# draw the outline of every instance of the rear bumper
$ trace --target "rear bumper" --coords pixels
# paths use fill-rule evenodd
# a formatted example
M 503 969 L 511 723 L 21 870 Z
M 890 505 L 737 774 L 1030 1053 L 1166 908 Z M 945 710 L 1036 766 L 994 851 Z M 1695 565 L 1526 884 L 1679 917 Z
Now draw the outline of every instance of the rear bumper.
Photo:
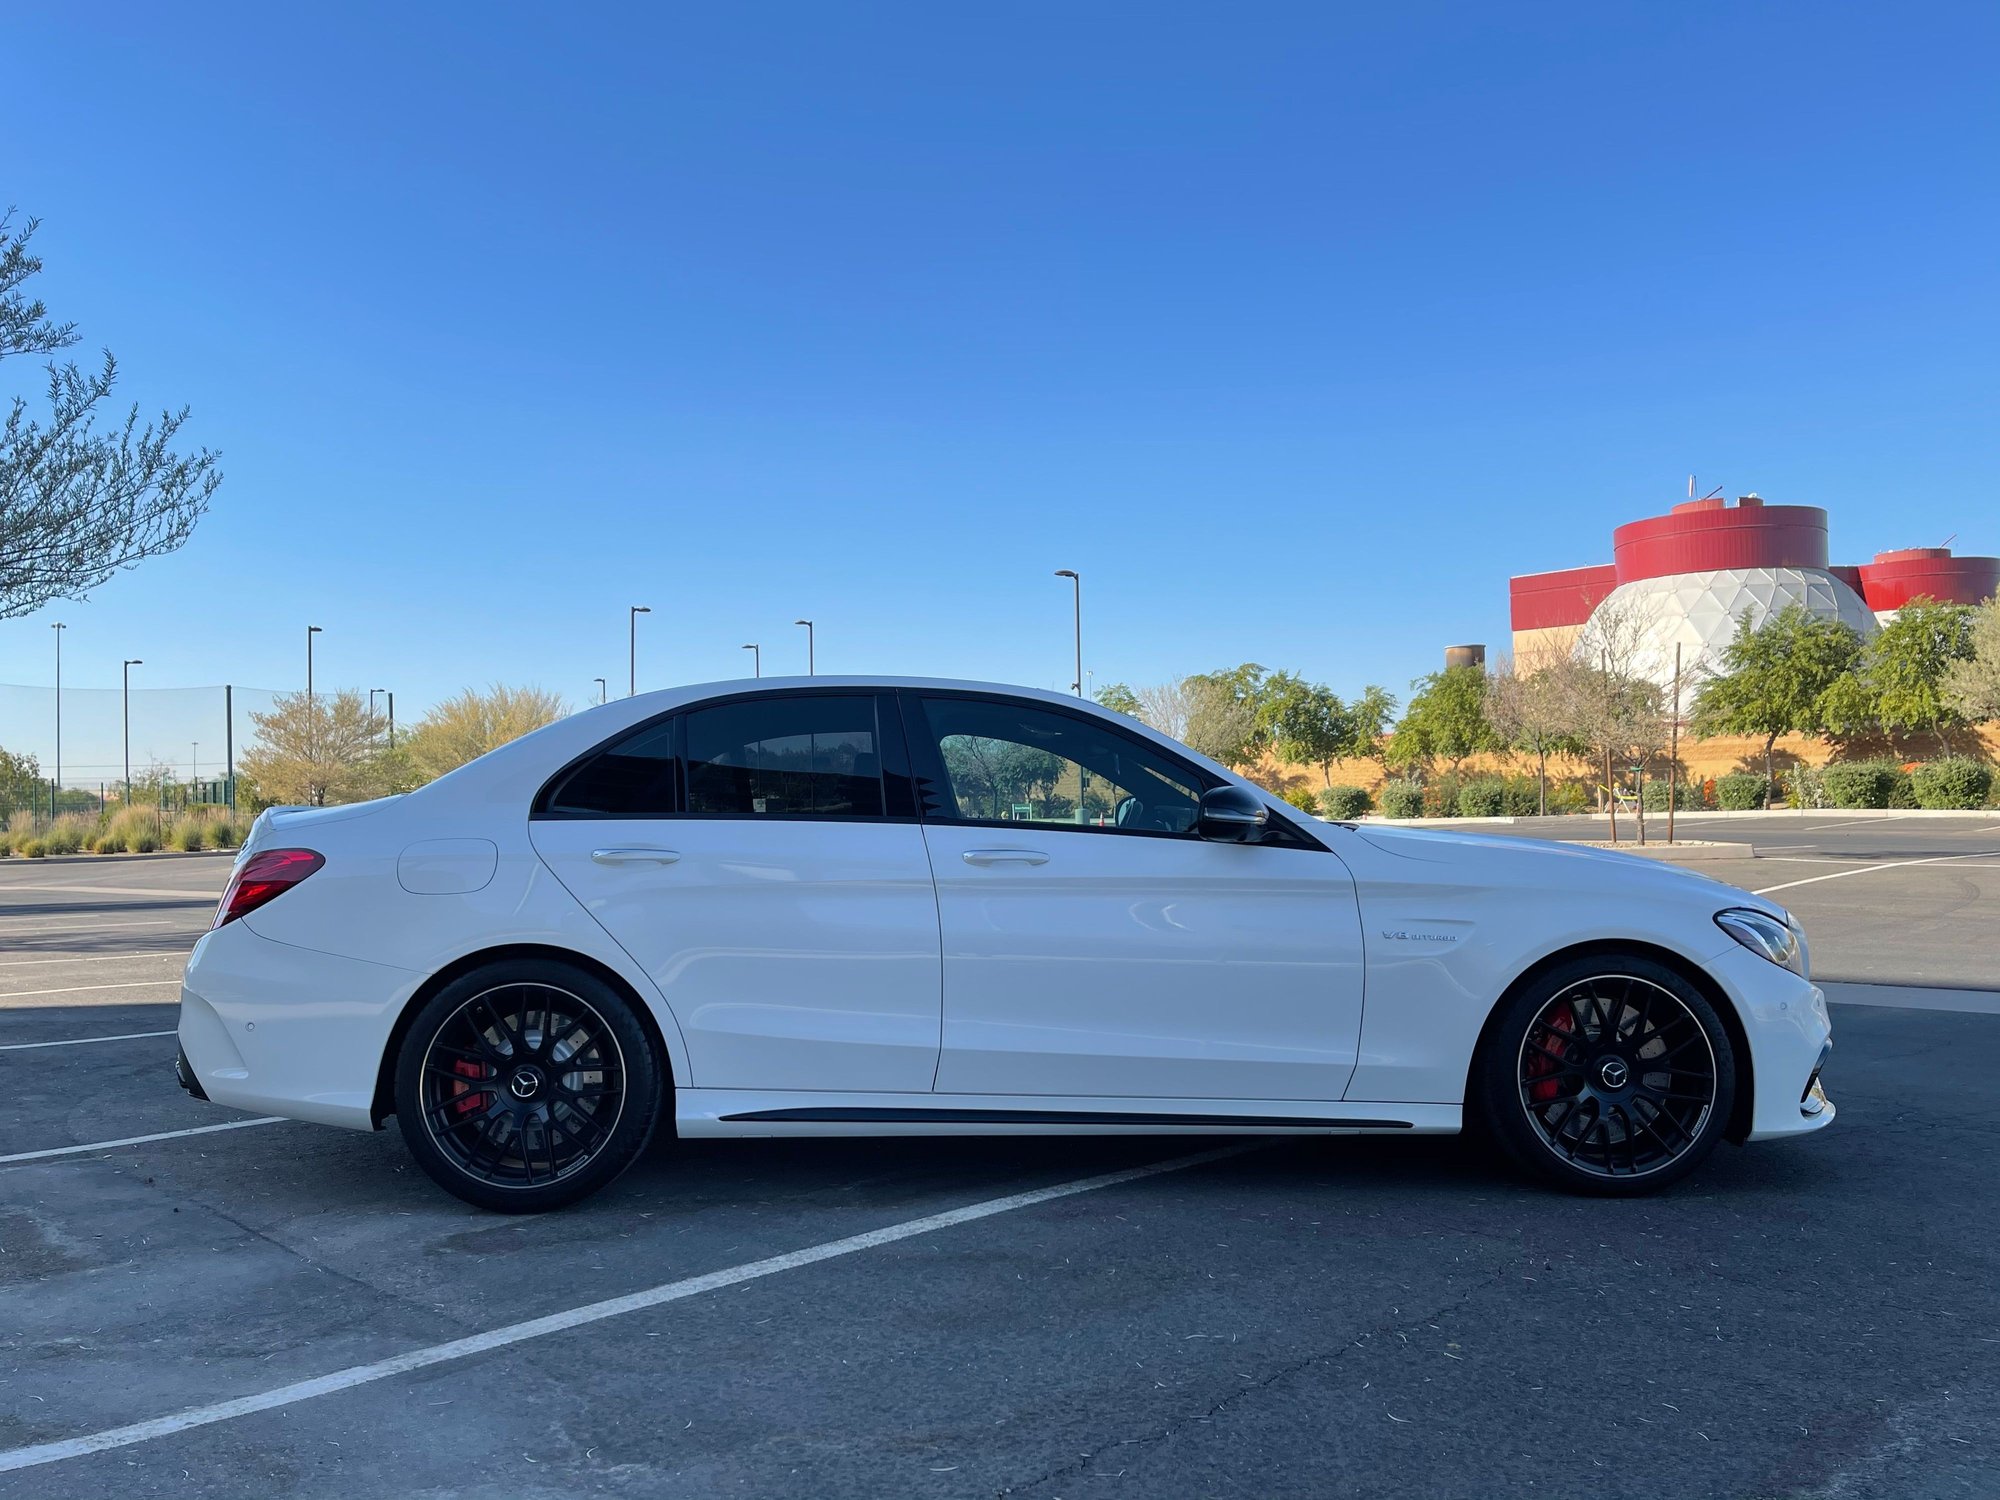
M 373 1129 L 372 1108 L 379 1066 L 396 1016 L 422 977 L 410 971 L 296 947 L 261 937 L 240 920 L 206 934 L 196 946 L 182 985 L 176 1072 L 184 1088 L 197 1097 L 238 1109 L 363 1130 Z

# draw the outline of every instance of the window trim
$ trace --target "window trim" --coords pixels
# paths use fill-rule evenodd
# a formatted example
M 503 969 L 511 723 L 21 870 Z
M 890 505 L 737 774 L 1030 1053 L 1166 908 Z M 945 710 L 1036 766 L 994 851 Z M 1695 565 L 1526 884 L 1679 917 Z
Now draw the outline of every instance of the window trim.
M 1154 742 L 1090 712 L 1043 700 L 959 689 L 903 688 L 898 689 L 921 817 L 924 822 L 952 826 L 1094 834 L 1188 842 L 1206 842 L 1194 827 L 1178 833 L 1089 823 L 1033 822 L 962 817 L 954 813 L 931 812 L 927 805 L 942 800 L 921 790 L 926 783 L 947 789 L 951 784 L 944 768 L 941 748 L 924 712 L 923 699 L 970 701 L 1033 710 L 1069 719 L 1122 740 L 1184 774 L 1202 793 L 1233 783 Z M 1261 839 L 1249 847 L 1295 847 L 1317 852 L 1332 852 L 1329 846 L 1274 810 L 1269 823 L 1282 837 Z
M 636 822 L 733 822 L 780 823 L 811 822 L 858 824 L 918 823 L 917 802 L 907 735 L 892 689 L 848 685 L 835 687 L 746 690 L 680 704 L 603 739 L 570 760 L 545 780 L 530 803 L 529 821 Z M 879 782 L 883 799 L 884 813 L 788 813 L 692 812 L 688 810 L 687 717 L 695 713 L 742 703 L 837 697 L 873 699 Z M 626 740 L 647 733 L 669 720 L 678 720 L 674 732 L 674 797 L 671 811 L 643 814 L 595 812 L 554 809 L 546 805 L 554 789 L 582 765 Z

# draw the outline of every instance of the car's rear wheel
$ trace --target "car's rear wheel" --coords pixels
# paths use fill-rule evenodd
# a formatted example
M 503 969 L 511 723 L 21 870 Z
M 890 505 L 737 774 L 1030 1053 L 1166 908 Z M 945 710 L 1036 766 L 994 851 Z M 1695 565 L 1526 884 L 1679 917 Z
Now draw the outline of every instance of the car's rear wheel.
M 1713 1150 L 1727 1126 L 1735 1099 L 1736 1059 L 1728 1032 L 1708 998 L 1676 971 L 1643 956 L 1614 954 L 1588 957 L 1560 964 L 1514 993 L 1475 1064 L 1475 1103 L 1491 1136 L 1518 1165 L 1569 1190 L 1606 1195 L 1632 1195 L 1656 1190 L 1689 1174 Z
M 652 1043 L 630 1001 L 615 987 L 579 968 L 552 960 L 519 960 L 488 965 L 451 981 L 425 1003 L 408 1028 L 396 1063 L 395 1094 L 399 1125 L 415 1158 L 439 1185 L 474 1205 L 503 1212 L 537 1212 L 573 1203 L 607 1184 L 634 1161 L 653 1135 L 664 1093 Z

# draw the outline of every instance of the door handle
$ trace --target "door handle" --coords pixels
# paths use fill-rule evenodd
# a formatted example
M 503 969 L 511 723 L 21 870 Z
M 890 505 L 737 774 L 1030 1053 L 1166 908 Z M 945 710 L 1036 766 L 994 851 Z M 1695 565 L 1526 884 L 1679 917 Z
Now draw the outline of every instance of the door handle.
M 1042 865 L 1048 861 L 1048 855 L 1041 851 L 1026 849 L 975 849 L 965 851 L 962 857 L 966 863 L 978 866 L 988 866 L 1005 863 L 1018 863 L 1030 865 Z
M 662 865 L 677 862 L 681 857 L 680 852 L 661 848 L 637 847 L 596 848 L 591 854 L 592 861 L 602 865 L 657 863 Z

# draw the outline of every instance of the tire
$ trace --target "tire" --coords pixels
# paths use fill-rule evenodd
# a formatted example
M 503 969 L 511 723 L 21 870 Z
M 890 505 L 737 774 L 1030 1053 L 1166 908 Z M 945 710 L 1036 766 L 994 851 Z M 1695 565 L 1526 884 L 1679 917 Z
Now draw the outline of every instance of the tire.
M 1609 954 L 1566 960 L 1509 997 L 1473 1068 L 1475 1108 L 1469 1112 L 1517 1167 L 1569 1191 L 1603 1196 L 1635 1196 L 1660 1189 L 1690 1174 L 1708 1156 L 1726 1129 L 1735 1103 L 1736 1060 L 1729 1034 L 1710 1001 L 1675 970 L 1639 955 Z
M 541 1212 L 574 1203 L 609 1183 L 636 1160 L 654 1133 L 666 1096 L 661 1064 L 632 1002 L 606 981 L 559 960 L 525 959 L 490 964 L 454 979 L 423 1005 L 408 1028 L 397 1058 L 394 1089 L 398 1124 L 417 1163 L 445 1190 L 476 1206 L 505 1213 Z

